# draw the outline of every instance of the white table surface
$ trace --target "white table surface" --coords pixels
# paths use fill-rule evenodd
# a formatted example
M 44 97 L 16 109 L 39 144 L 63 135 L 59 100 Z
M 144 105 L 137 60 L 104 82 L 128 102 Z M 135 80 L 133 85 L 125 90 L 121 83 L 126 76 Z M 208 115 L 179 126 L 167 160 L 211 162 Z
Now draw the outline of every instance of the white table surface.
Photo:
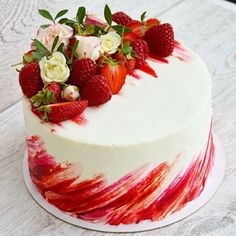
M 0 236 L 40 236 L 81 235 L 86 236 L 115 235 L 86 230 L 63 222 L 52 216 L 37 205 L 27 191 L 23 181 L 22 170 L 22 161 L 25 148 L 25 129 L 22 112 L 21 95 L 17 74 L 9 65 L 19 61 L 22 53 L 26 51 L 37 26 L 43 22 L 37 13 L 37 8 L 45 8 L 55 13 L 59 9 L 69 8 L 74 15 L 79 4 L 84 5 L 90 10 L 101 15 L 105 3 L 109 4 L 113 11 L 124 10 L 134 17 L 138 17 L 146 9 L 149 16 L 160 16 L 162 20 L 170 22 L 174 27 L 177 39 L 187 44 L 199 54 L 207 64 L 213 80 L 213 90 L 214 128 L 224 147 L 226 155 L 226 171 L 224 179 L 218 191 L 208 204 L 193 215 L 175 224 L 156 230 L 133 234 L 142 236 L 157 235 L 196 235 L 200 236 L 217 235 L 236 235 L 236 9 L 236 4 L 227 3 L 222 0 L 162 0 L 157 1 L 141 0 L 122 0 L 118 1 L 104 0 L 72 0 L 68 1 L 58 0 L 48 1 L 44 0 L 0 0 L 0 134 Z

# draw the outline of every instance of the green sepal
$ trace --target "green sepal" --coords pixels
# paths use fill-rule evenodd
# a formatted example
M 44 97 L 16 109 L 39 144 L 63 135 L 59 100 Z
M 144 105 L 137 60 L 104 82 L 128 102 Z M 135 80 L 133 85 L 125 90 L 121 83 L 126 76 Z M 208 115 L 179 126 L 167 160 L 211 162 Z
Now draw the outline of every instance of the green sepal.
M 124 43 L 122 48 L 121 49 L 122 53 L 125 54 L 130 54 L 132 50 L 132 47 L 130 46 L 130 42 L 125 42 L 127 43 Z

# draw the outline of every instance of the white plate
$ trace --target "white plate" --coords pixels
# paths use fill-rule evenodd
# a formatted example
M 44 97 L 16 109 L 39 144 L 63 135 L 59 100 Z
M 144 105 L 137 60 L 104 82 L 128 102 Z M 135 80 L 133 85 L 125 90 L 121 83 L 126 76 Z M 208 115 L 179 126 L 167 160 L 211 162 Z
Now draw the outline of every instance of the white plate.
M 93 223 L 76 218 L 69 215 L 63 212 L 45 200 L 32 182 L 30 176 L 28 167 L 27 154 L 26 150 L 23 163 L 23 171 L 25 183 L 28 190 L 34 199 L 40 206 L 53 215 L 62 220 L 71 224 L 85 228 L 99 231 L 108 232 L 135 232 L 149 230 L 165 226 L 176 222 L 192 214 L 206 204 L 214 194 L 218 188 L 220 184 L 223 179 L 225 166 L 225 155 L 221 144 L 218 138 L 214 136 L 215 150 L 215 154 L 214 165 L 212 170 L 208 178 L 204 189 L 199 197 L 194 200 L 190 202 L 183 208 L 179 211 L 172 214 L 173 215 L 168 216 L 162 220 L 157 221 L 153 221 L 147 220 L 137 224 L 122 225 L 115 226 L 106 224 L 98 223 Z

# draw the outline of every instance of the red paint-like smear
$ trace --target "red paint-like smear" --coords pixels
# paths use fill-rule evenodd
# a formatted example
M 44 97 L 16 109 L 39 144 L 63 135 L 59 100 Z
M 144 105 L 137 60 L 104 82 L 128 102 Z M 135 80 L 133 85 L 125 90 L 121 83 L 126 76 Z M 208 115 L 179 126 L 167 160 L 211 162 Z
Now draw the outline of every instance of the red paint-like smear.
M 167 64 L 170 62 L 165 58 L 163 57 L 159 57 L 152 53 L 149 53 L 148 55 L 148 59 L 149 59 L 155 62 L 159 62 Z
M 151 67 L 146 61 L 143 65 L 138 68 L 140 70 L 156 78 L 158 77 L 158 76 L 154 70 L 155 69 L 151 68 Z
M 89 122 L 88 121 L 85 117 L 84 114 L 80 114 L 80 115 L 71 119 L 71 121 L 79 125 L 85 125 Z
M 137 74 L 138 73 L 134 70 L 133 70 L 128 73 L 128 74 L 136 79 L 139 79 L 137 80 L 141 79 L 141 76 Z
M 174 50 L 172 54 L 172 55 L 182 61 L 190 61 L 192 60 L 192 56 L 189 51 L 186 50 L 179 42 L 175 40 L 174 45 Z
M 56 163 L 55 158 L 46 152 L 44 142 L 37 136 L 33 136 L 27 139 L 28 147 L 28 158 L 30 174 L 33 181 L 44 198 L 63 211 L 81 219 L 92 222 L 101 222 L 113 225 L 137 223 L 144 220 L 158 220 L 181 209 L 190 201 L 198 197 L 204 188 L 206 180 L 213 165 L 214 151 L 214 147 L 212 134 L 210 132 L 206 150 L 200 153 L 185 171 L 181 173 L 163 190 L 162 186 L 180 157 L 178 155 L 174 163 L 163 162 L 148 172 L 149 163 L 134 170 L 112 184 L 108 184 L 104 174 L 97 174 L 89 179 L 81 179 L 82 169 L 78 163 Z

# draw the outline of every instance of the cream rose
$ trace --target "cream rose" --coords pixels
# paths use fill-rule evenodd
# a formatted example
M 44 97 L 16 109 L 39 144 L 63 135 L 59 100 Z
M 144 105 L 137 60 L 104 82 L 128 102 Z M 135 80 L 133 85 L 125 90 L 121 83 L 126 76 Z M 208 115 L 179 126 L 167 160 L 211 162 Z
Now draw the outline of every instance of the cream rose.
M 83 57 L 90 58 L 95 61 L 96 60 L 99 58 L 100 54 L 100 49 L 101 39 L 97 37 L 91 36 L 76 36 L 76 39 L 79 40 L 79 43 L 76 51 L 80 59 L 81 58 L 85 58 Z
M 106 34 L 101 36 L 102 42 L 100 48 L 101 53 L 103 53 L 105 52 L 109 54 L 112 54 L 116 52 L 121 43 L 121 39 L 120 35 L 115 32 L 110 32 Z
M 46 28 L 44 29 L 40 27 L 37 34 L 37 39 L 44 44 L 45 47 L 49 50 L 51 50 L 53 42 L 56 36 L 59 36 L 59 39 L 57 44 L 54 50 L 55 51 L 59 45 L 63 42 L 65 46 L 67 46 L 69 42 L 69 38 L 73 35 L 73 29 L 70 27 L 64 24 L 55 23 L 55 24 L 50 25 Z
M 49 83 L 54 81 L 63 83 L 63 82 L 67 81 L 70 73 L 70 71 L 66 63 L 66 60 L 64 56 L 61 52 L 54 52 L 51 57 L 50 56 L 47 60 L 47 57 L 43 57 L 40 61 L 39 63 L 40 69 L 40 74 L 42 79 L 44 83 Z

